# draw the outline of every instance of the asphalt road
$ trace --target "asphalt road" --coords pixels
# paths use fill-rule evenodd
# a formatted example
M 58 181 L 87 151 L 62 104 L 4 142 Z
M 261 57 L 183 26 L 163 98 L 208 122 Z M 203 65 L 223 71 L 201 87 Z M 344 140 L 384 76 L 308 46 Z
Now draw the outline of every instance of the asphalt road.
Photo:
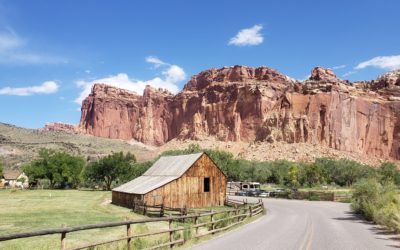
M 363 250 L 400 249 L 400 236 L 389 234 L 377 226 L 366 222 L 360 218 L 352 214 L 348 204 L 335 202 L 307 201 L 276 199 L 264 199 L 264 203 L 268 210 L 267 215 L 249 224 L 243 226 L 204 243 L 195 246 L 191 249 L 205 250 L 209 249 L 216 250 L 236 250 L 251 250 L 266 249 L 277 250 L 294 249 L 307 250 L 311 249 L 334 250 L 354 250 L 358 249 Z

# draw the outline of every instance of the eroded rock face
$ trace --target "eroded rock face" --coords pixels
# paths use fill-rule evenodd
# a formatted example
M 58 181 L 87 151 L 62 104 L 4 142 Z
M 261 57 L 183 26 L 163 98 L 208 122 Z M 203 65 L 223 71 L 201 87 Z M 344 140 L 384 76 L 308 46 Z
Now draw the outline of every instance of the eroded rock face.
M 113 87 L 103 84 L 96 84 L 93 87 L 90 95 L 83 101 L 81 111 L 82 109 L 80 124 L 81 131 L 97 136 L 115 139 L 122 139 L 126 140 L 133 139 L 153 145 L 160 145 L 164 143 L 168 140 L 168 129 L 171 125 L 169 115 L 168 104 L 173 95 L 165 90 L 158 90 L 151 87 L 147 86 L 142 97 L 133 92 Z
M 76 125 L 68 124 L 60 122 L 50 122 L 46 123 L 43 129 L 43 130 L 48 131 L 60 131 L 70 133 L 77 133 L 78 128 Z
M 309 79 L 310 80 L 321 81 L 325 81 L 336 82 L 339 80 L 331 69 L 324 68 L 320 67 L 315 67 L 312 71 L 310 76 Z
M 133 139 L 152 145 L 161 145 L 174 138 L 189 139 L 200 139 L 209 135 L 223 141 L 262 141 L 269 142 L 280 141 L 290 143 L 303 142 L 324 145 L 344 151 L 362 153 L 379 157 L 400 159 L 400 101 L 392 98 L 400 98 L 400 88 L 396 83 L 399 77 L 395 74 L 370 82 L 355 85 L 337 78 L 331 70 L 318 67 L 314 68 L 309 80 L 302 82 L 296 81 L 272 69 L 266 67 L 252 68 L 240 66 L 206 70 L 192 77 L 181 92 L 175 96 L 163 90 L 157 90 L 147 87 L 143 96 L 127 91 L 100 84 L 94 86 L 91 94 L 83 101 L 80 129 L 87 133 L 108 138 Z M 391 95 L 387 95 L 389 87 Z

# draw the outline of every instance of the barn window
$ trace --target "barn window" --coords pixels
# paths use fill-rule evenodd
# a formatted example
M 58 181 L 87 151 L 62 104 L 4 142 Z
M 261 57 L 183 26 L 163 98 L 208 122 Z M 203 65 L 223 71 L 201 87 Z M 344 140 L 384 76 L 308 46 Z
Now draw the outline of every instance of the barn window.
M 204 192 L 210 192 L 210 179 L 209 177 L 205 177 L 204 180 Z

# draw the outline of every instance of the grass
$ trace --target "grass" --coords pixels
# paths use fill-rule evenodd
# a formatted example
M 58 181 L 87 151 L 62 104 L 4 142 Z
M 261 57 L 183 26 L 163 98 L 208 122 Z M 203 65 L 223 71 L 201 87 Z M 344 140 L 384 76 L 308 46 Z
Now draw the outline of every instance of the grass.
M 143 218 L 143 216 L 132 213 L 129 209 L 116 206 L 109 203 L 111 196 L 111 192 L 93 191 L 63 190 L 0 190 L 0 235 L 31 231 L 52 228 L 58 228 L 63 225 L 70 226 L 117 221 L 127 219 L 134 219 Z M 91 242 L 101 241 L 115 238 L 126 235 L 126 227 L 117 227 L 115 228 L 95 229 L 67 234 L 67 247 L 75 246 Z M 14 240 L 4 242 L 0 242 L 0 249 L 56 249 L 60 247 L 60 235 L 36 237 L 26 239 Z M 135 233 L 160 230 L 167 227 L 167 223 L 149 223 L 142 225 L 138 225 L 133 228 Z M 123 244 L 114 244 L 113 249 L 124 249 Z M 145 246 L 148 242 L 144 239 L 139 244 Z M 151 241 L 158 241 L 163 239 L 159 238 L 152 238 Z M 102 249 L 109 249 L 109 246 Z
M 110 204 L 111 192 L 99 191 L 59 190 L 8 190 L 0 189 L 0 235 L 33 231 L 44 229 L 59 228 L 63 225 L 71 226 L 118 221 L 128 219 L 138 219 L 147 217 L 133 213 L 128 209 Z M 66 238 L 68 248 L 86 244 L 114 239 L 126 235 L 126 226 L 121 227 L 97 229 L 68 233 Z M 33 249 L 60 249 L 60 234 L 48 236 L 43 236 L 0 242 L 0 249 L 12 250 Z M 141 249 L 168 241 L 168 234 L 135 239 L 133 243 L 135 249 Z M 151 223 L 133 225 L 133 234 L 161 231 L 168 228 L 168 222 L 155 222 Z M 179 248 L 186 248 L 192 245 L 207 240 L 224 232 L 198 239 L 191 239 L 195 229 L 186 229 L 183 236 L 190 241 Z M 126 249 L 126 242 L 105 245 L 95 249 Z M 199 212 L 224 210 L 228 207 L 211 207 L 209 208 L 195 209 Z M 174 226 L 188 226 L 187 223 L 174 222 Z M 201 217 L 198 222 L 208 221 L 210 217 Z M 173 233 L 176 239 L 183 237 L 178 233 Z M 217 215 L 214 219 L 221 219 L 225 215 Z M 201 228 L 199 232 L 205 232 L 207 228 Z M 251 222 L 256 217 L 245 220 Z M 225 223 L 221 223 L 217 227 L 223 227 Z M 236 228 L 241 225 L 232 227 Z

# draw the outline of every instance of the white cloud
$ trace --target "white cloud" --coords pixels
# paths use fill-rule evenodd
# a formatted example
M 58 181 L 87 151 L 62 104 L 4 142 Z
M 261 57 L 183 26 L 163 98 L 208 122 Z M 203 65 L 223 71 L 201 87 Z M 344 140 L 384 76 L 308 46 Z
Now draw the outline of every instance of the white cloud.
M 340 65 L 332 67 L 333 70 L 342 69 L 346 67 L 346 65 Z
M 75 102 L 81 105 L 82 101 L 90 94 L 92 86 L 96 83 L 104 83 L 112 86 L 129 90 L 133 91 L 139 94 L 143 94 L 146 84 L 156 88 L 163 88 L 168 90 L 173 93 L 177 93 L 179 90 L 178 83 L 186 78 L 186 74 L 182 68 L 176 65 L 171 65 L 160 60 L 158 61 L 163 63 L 159 65 L 161 66 L 168 67 L 163 71 L 161 72 L 163 77 L 156 77 L 152 79 L 148 80 L 139 80 L 130 78 L 127 73 L 120 73 L 116 75 L 112 75 L 104 78 L 93 80 L 79 80 L 75 82 L 77 87 L 81 88 L 81 92 L 75 100 Z M 150 61 L 150 63 L 157 64 L 153 61 Z M 149 62 L 148 57 L 145 61 Z
M 25 39 L 20 38 L 12 29 L 8 28 L 4 31 L 0 31 L 0 64 L 53 64 L 68 63 L 68 61 L 60 57 L 49 55 L 42 54 L 28 51 L 26 47 L 27 43 Z
M 341 76 L 346 77 L 352 75 L 358 72 L 354 71 L 350 71 L 348 72 L 347 72 Z
M 249 46 L 258 45 L 262 43 L 264 39 L 261 33 L 260 32 L 264 26 L 260 25 L 254 25 L 253 27 L 245 29 L 240 30 L 235 37 L 231 38 L 228 44 L 230 45 L 243 46 Z
M 59 57 L 45 55 L 41 54 L 37 54 L 28 52 L 20 52 L 14 51 L 12 52 L 0 53 L 0 64 L 11 64 L 24 65 L 28 64 L 32 65 L 47 64 L 65 64 L 69 62 L 63 58 Z
M 153 64 L 155 68 L 157 68 L 164 65 L 169 65 L 169 64 L 164 62 L 157 57 L 153 56 L 149 56 L 147 57 L 146 58 L 146 62 L 151 63 Z
M 27 96 L 35 94 L 50 94 L 54 93 L 58 91 L 59 86 L 56 82 L 52 81 L 47 81 L 39 85 L 35 86 L 23 87 L 19 87 L 15 88 L 11 87 L 6 87 L 0 88 L 0 95 L 10 95 L 23 96 Z
M 394 70 L 400 68 L 400 55 L 397 55 L 393 56 L 381 56 L 375 57 L 369 60 L 360 63 L 354 68 L 357 69 L 363 69 L 367 67 L 375 67 L 387 70 Z
M 20 38 L 16 35 L 14 31 L 10 30 L 7 31 L 9 32 L 0 33 L 0 52 L 1 52 L 17 48 L 23 46 L 25 43 L 25 41 Z

